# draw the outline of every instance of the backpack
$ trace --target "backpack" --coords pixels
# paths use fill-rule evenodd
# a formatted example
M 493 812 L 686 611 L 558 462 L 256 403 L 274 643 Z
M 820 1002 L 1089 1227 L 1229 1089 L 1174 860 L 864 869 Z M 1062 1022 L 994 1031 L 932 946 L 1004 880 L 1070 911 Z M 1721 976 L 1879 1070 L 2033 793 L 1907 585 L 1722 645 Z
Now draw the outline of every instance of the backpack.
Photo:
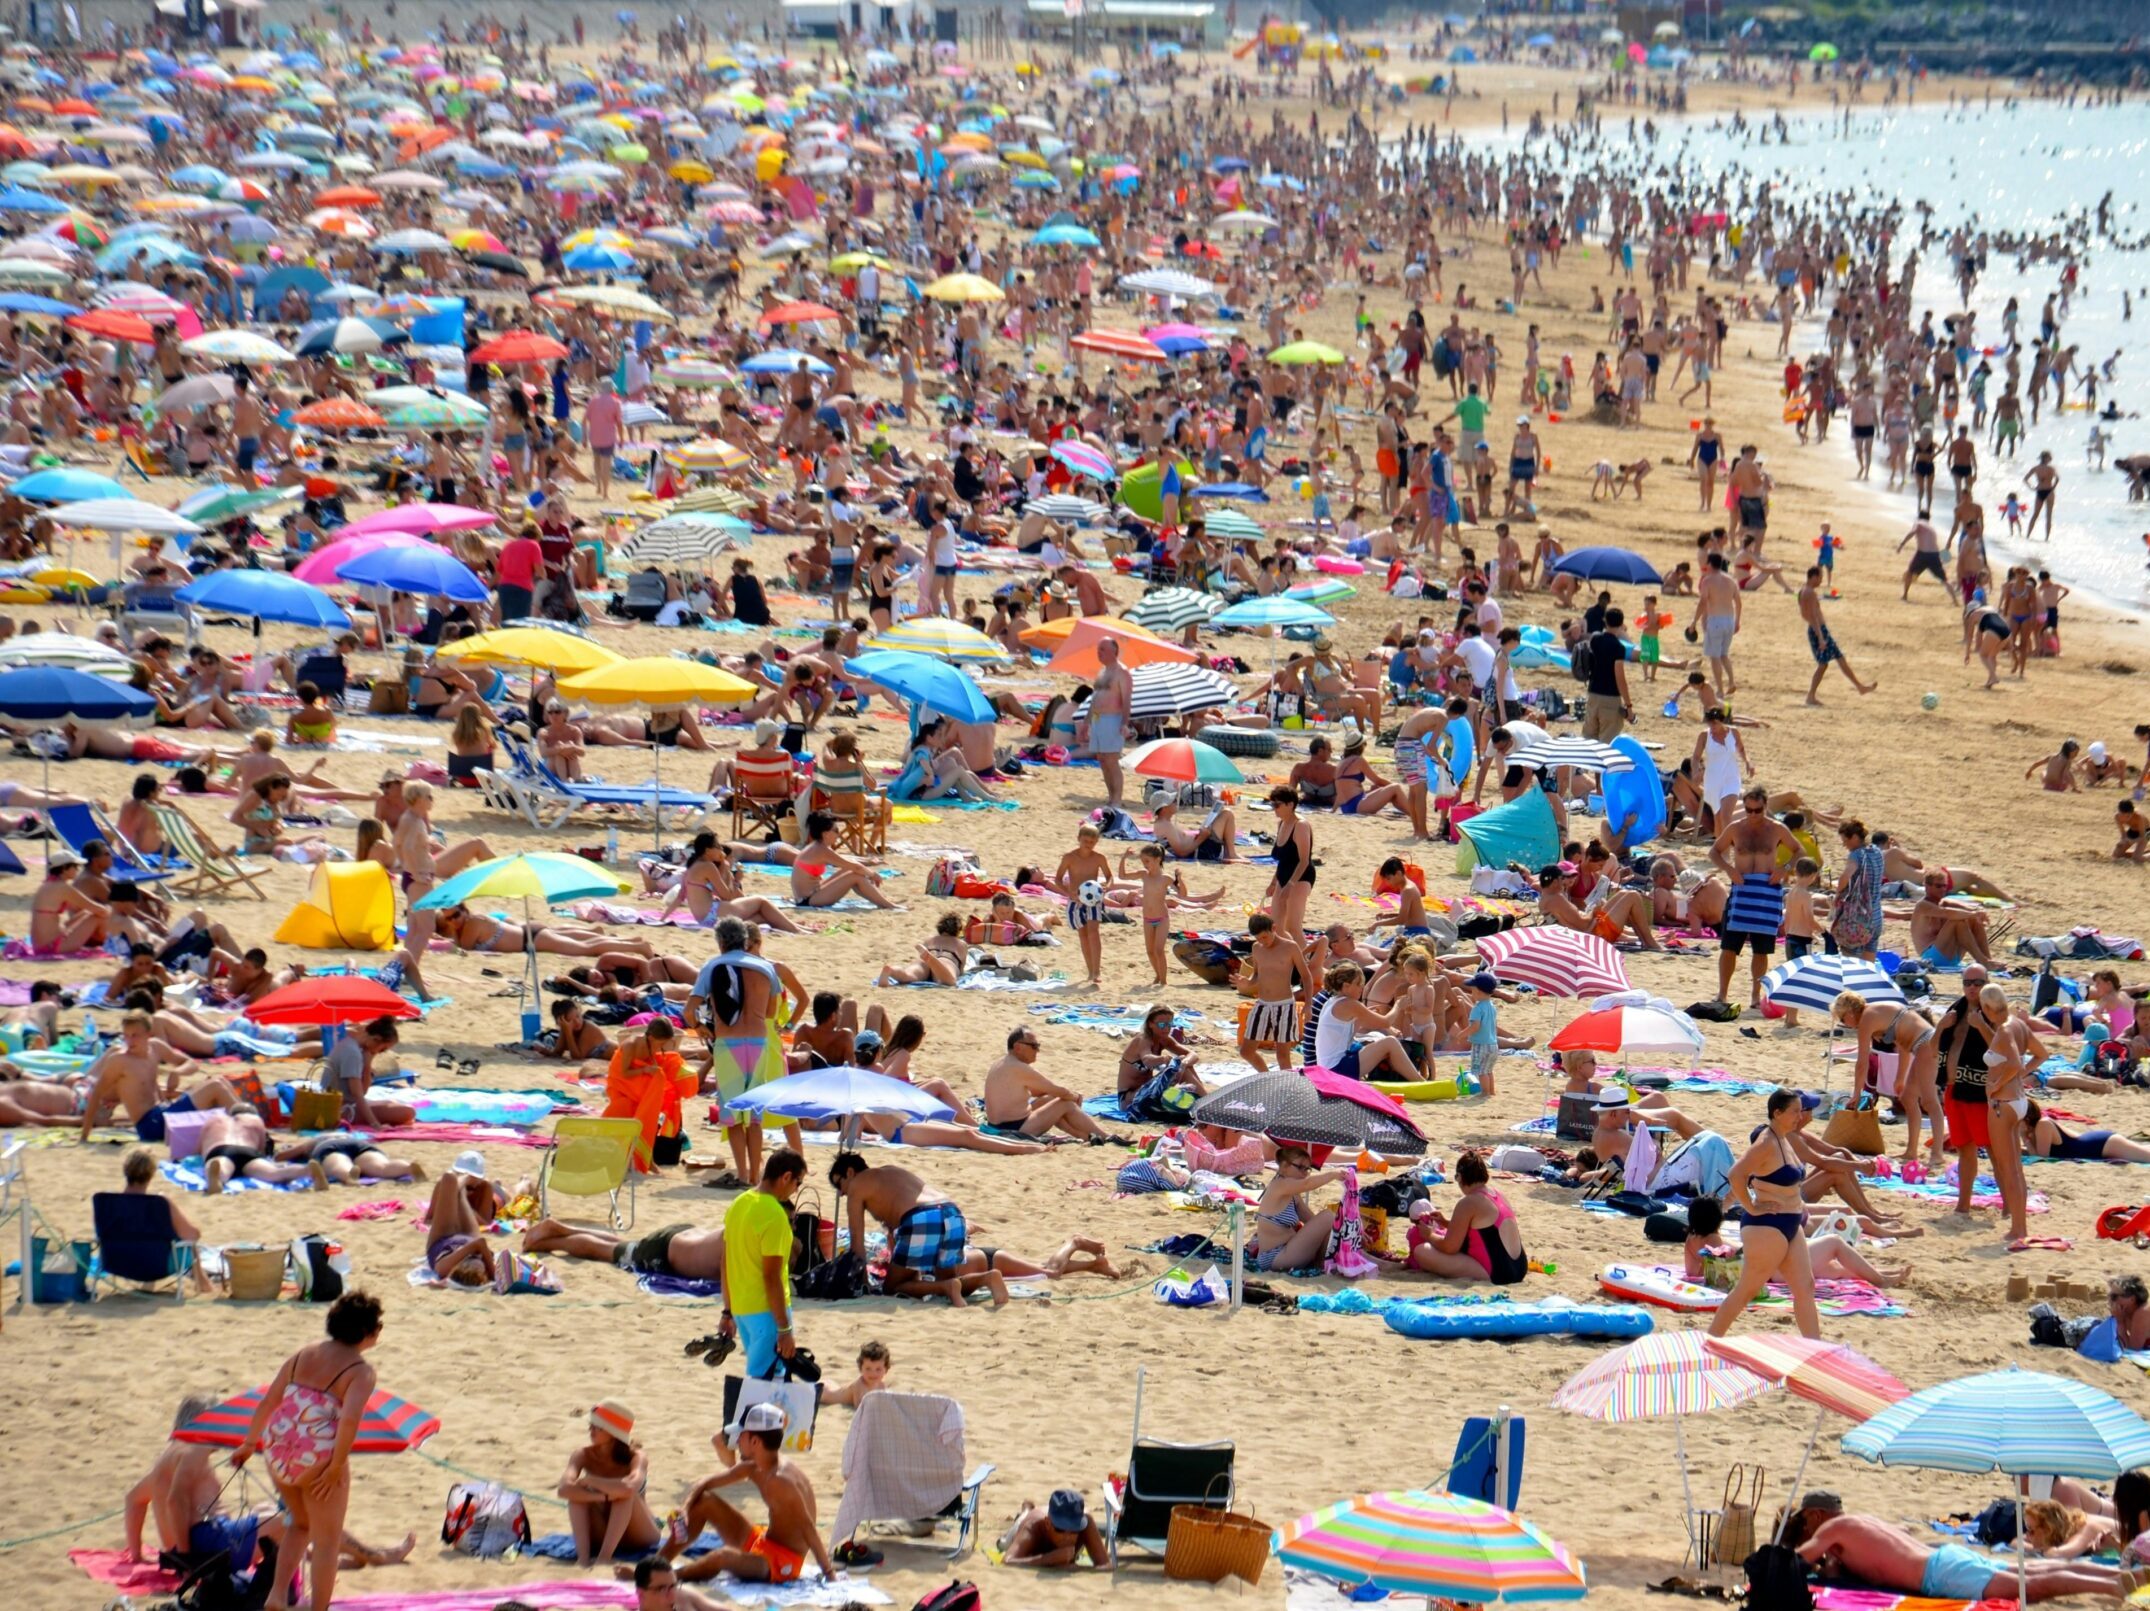
M 332 1303 L 342 1295 L 351 1269 L 349 1257 L 341 1245 L 316 1232 L 293 1239 L 290 1251 L 290 1262 L 301 1301 Z
M 1813 1611 L 1815 1603 L 1805 1564 L 1795 1550 L 1782 1545 L 1768 1544 L 1749 1554 L 1742 1564 L 1749 1585 L 1742 1603 L 1746 1611 Z
M 175 1592 L 172 1604 L 176 1611 L 257 1611 L 265 1604 L 277 1581 L 277 1547 L 273 1541 L 264 1541 L 259 1544 L 260 1565 L 249 1574 L 243 1561 L 235 1570 L 228 1550 L 218 1550 L 191 1568 Z
M 1204 939 L 1184 939 L 1174 943 L 1172 953 L 1175 959 L 1198 978 L 1209 985 L 1224 985 L 1229 983 L 1238 970 L 1238 962 L 1231 947 Z
M 1570 652 L 1570 669 L 1577 680 L 1587 683 L 1590 677 L 1593 660 L 1590 638 L 1585 637 L 1576 644 Z
M 946 1588 L 930 1592 L 915 1603 L 913 1611 L 982 1611 L 983 1602 L 981 1593 L 974 1584 L 953 1579 Z
M 866 1269 L 857 1256 L 846 1249 L 831 1259 L 819 1262 L 793 1280 L 793 1289 L 796 1297 L 813 1301 L 832 1302 L 862 1298 L 870 1294 Z
M 503 1558 L 533 1542 L 524 1497 L 517 1491 L 491 1482 L 460 1482 L 450 1487 L 441 1530 L 441 1540 L 459 1553 L 490 1559 Z

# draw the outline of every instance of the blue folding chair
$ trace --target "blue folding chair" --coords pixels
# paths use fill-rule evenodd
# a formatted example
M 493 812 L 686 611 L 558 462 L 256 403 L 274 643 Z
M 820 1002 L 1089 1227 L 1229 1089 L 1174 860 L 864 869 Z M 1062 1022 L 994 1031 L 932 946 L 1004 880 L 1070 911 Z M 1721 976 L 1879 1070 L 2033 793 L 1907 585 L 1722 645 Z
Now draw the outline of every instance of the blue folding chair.
M 62 842 L 79 856 L 87 856 L 85 846 L 92 840 L 102 841 L 114 856 L 115 870 L 125 880 L 136 882 L 156 881 L 189 870 L 188 862 L 165 855 L 149 856 L 136 849 L 93 806 L 52 806 L 43 811 L 46 821 Z
M 97 1256 L 92 1276 L 92 1291 L 100 1283 L 127 1282 L 137 1290 L 153 1289 L 170 1280 L 174 1296 L 184 1303 L 186 1282 L 195 1265 L 196 1245 L 177 1235 L 169 1198 L 135 1193 L 97 1193 L 91 1197 Z

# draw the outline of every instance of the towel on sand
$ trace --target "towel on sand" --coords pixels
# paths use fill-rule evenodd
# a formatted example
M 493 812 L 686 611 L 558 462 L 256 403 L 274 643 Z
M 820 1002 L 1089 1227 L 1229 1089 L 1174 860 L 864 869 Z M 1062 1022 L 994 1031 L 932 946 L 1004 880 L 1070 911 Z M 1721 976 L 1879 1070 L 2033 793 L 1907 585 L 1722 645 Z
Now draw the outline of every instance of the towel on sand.
M 159 1166 L 163 1178 L 189 1193 L 207 1193 L 206 1177 L 198 1159 L 191 1159 L 163 1162 Z M 265 1191 L 296 1192 L 313 1189 L 311 1178 L 303 1176 L 290 1182 L 272 1183 L 235 1175 L 225 1186 L 227 1192 Z
M 77 1549 L 69 1551 L 69 1560 L 94 1580 L 133 1595 L 172 1594 L 180 1585 L 181 1580 L 177 1575 L 161 1570 L 154 1561 L 131 1562 L 123 1550 Z

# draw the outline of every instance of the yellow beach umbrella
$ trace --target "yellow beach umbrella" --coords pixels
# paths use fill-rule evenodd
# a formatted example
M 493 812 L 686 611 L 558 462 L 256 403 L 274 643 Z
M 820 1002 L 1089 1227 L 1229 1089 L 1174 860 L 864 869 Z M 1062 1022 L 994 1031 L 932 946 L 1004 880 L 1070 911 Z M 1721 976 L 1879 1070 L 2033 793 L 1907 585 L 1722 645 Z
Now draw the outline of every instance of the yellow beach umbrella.
M 627 706 L 670 707 L 746 703 L 759 695 L 757 686 L 728 672 L 691 660 L 653 656 L 623 660 L 561 680 L 558 687 L 563 696 L 580 704 L 609 707 Z
M 670 177 L 683 183 L 692 184 L 708 183 L 714 179 L 714 171 L 704 163 L 693 159 L 681 159 L 671 164 L 667 170 Z
M 831 271 L 840 274 L 852 273 L 869 264 L 885 273 L 901 271 L 894 262 L 880 254 L 864 251 L 854 251 L 841 254 L 831 260 L 829 266 Z
M 955 273 L 941 277 L 925 287 L 921 294 L 929 299 L 949 303 L 980 302 L 991 303 L 1005 301 L 1005 294 L 1000 287 L 976 274 Z
M 607 647 L 568 632 L 532 627 L 507 627 L 475 635 L 436 651 L 436 658 L 489 664 L 549 668 L 558 676 L 571 676 L 622 663 L 622 657 Z

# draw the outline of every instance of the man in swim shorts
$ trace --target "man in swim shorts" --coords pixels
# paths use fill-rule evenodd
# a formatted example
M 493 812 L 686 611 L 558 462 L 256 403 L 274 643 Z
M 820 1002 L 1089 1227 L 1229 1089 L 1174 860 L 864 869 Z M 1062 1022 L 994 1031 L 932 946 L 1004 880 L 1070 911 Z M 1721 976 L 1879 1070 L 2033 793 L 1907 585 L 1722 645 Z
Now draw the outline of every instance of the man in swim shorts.
M 1725 1003 L 1741 949 L 1753 953 L 1751 1006 L 1760 1010 L 1762 981 L 1784 917 L 1783 870 L 1802 853 L 1794 836 L 1767 813 L 1768 790 L 1752 785 L 1742 792 L 1742 814 L 1725 826 L 1711 849 L 1710 862 L 1729 876 L 1731 883 L 1721 935 L 1718 1000 Z M 1790 860 L 1780 861 L 1779 850 L 1788 851 Z
M 828 1180 L 839 1196 L 846 1198 L 852 1247 L 864 1247 L 869 1213 L 889 1231 L 890 1263 L 883 1290 L 889 1295 L 923 1297 L 938 1293 L 959 1307 L 965 1306 L 964 1292 L 984 1285 L 990 1292 L 996 1309 L 1010 1301 L 1004 1277 L 991 1268 L 966 1274 L 967 1223 L 959 1207 L 926 1185 L 918 1175 L 892 1164 L 870 1169 L 859 1154 L 843 1150 L 831 1165 Z
M 717 1440 L 724 1470 L 695 1484 L 686 1504 L 668 1527 L 659 1555 L 673 1562 L 682 1581 L 708 1581 L 728 1571 L 744 1581 L 783 1584 L 799 1581 L 809 1554 L 828 1580 L 838 1575 L 818 1528 L 816 1498 L 810 1481 L 798 1466 L 780 1455 L 787 1422 L 782 1407 L 766 1401 L 748 1406 L 734 1435 L 736 1445 Z M 765 1504 L 769 1519 L 765 1526 L 755 1525 L 721 1495 L 721 1489 L 750 1483 Z M 678 1556 L 706 1528 L 717 1530 L 723 1546 L 684 1564 Z M 635 1568 L 621 1566 L 615 1570 L 621 1578 L 632 1577 Z
M 1925 1598 L 1964 1601 L 2016 1597 L 2017 1570 L 2006 1561 L 1956 1544 L 1927 1546 L 1877 1517 L 1851 1513 L 1820 1522 L 1804 1540 L 1798 1537 L 1810 1518 L 1802 1511 L 1785 1537 L 1805 1561 L 1818 1568 L 1825 1581 L 1841 1577 L 1862 1585 Z M 2034 1602 L 2076 1595 L 2125 1596 L 2131 1585 L 2130 1574 L 2117 1567 L 2096 1566 L 2073 1560 L 2035 1560 L 2024 1565 L 2028 1599 Z
M 668 1225 L 637 1238 L 605 1231 L 579 1228 L 555 1219 L 543 1219 L 531 1225 L 524 1233 L 524 1251 L 533 1256 L 550 1253 L 610 1264 L 636 1275 L 663 1275 L 682 1279 L 722 1283 L 724 1238 L 721 1227 L 698 1229 L 686 1223 Z

